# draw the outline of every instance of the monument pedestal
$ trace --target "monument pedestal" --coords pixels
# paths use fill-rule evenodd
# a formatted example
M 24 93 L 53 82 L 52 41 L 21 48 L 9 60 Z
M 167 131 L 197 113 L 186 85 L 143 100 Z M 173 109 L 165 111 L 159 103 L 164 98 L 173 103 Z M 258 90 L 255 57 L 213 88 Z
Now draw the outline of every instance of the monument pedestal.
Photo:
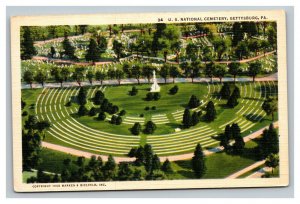
M 153 83 L 151 87 L 150 92 L 160 92 L 160 86 L 158 85 L 155 73 L 155 69 L 153 72 Z

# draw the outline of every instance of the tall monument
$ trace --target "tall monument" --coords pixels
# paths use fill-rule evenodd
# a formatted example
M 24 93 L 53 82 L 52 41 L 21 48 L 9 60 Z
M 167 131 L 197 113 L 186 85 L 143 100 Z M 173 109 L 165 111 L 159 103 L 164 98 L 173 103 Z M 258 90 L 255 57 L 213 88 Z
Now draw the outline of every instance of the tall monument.
M 153 70 L 153 84 L 152 84 L 150 92 L 160 92 L 160 88 L 157 82 L 156 75 L 155 74 L 155 70 Z

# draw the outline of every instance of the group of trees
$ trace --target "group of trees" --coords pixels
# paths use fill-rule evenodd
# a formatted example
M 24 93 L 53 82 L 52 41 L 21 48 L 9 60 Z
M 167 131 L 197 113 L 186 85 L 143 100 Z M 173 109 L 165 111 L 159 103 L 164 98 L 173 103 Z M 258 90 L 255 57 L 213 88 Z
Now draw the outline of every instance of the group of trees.
M 124 116 L 127 112 L 125 110 L 121 110 L 119 113 L 119 108 L 118 106 L 111 103 L 109 101 L 105 96 L 102 91 L 98 90 L 99 91 L 96 91 L 95 95 L 92 99 L 95 105 L 99 106 L 99 108 L 91 107 L 92 108 L 88 111 L 85 105 L 87 102 L 87 95 L 85 87 L 81 87 L 77 96 L 77 103 L 79 104 L 78 115 L 79 116 L 83 116 L 88 114 L 91 116 L 95 116 L 98 112 L 98 116 L 97 118 L 102 121 L 106 119 L 106 112 L 112 115 L 111 120 L 111 124 L 120 125 L 122 122 L 122 117 L 120 116 Z M 117 113 L 119 114 L 115 115 L 113 115 Z
M 238 98 L 240 98 L 240 91 L 238 87 L 237 86 L 231 87 L 229 83 L 224 83 L 221 89 L 219 94 L 223 99 L 227 99 L 227 106 L 231 108 L 234 108 L 237 104 L 238 106 Z M 232 94 L 231 91 L 232 87 L 233 89 Z
M 146 135 L 147 134 L 153 134 L 157 127 L 155 123 L 151 121 L 148 121 L 145 125 L 145 126 L 144 130 L 142 130 L 142 127 L 140 123 L 138 122 L 134 123 L 133 127 L 130 129 L 132 134 L 137 135 L 138 135 L 143 131 Z
M 189 127 L 197 125 L 200 121 L 202 113 L 201 111 L 194 111 L 191 115 L 191 111 L 187 108 L 186 108 L 183 115 L 182 123 L 184 128 L 191 128 Z
M 39 154 L 41 149 L 41 142 L 42 140 L 45 136 L 44 130 L 50 128 L 50 123 L 47 121 L 38 121 L 36 117 L 33 115 L 29 115 L 27 120 L 26 120 L 24 124 L 24 128 L 22 131 L 22 157 L 23 171 L 25 170 L 29 170 L 37 168 L 41 161 Z
M 169 175 L 174 173 L 171 162 L 167 159 L 161 164 L 160 159 L 154 152 L 151 145 L 145 144 L 144 146 L 134 147 L 129 151 L 128 156 L 136 160 L 132 162 L 124 162 L 116 163 L 112 155 L 109 155 L 107 160 L 105 163 L 100 156 L 93 156 L 89 159 L 85 159 L 85 157 L 79 157 L 75 160 L 67 158 L 62 161 L 62 169 L 60 173 L 51 174 L 46 172 L 41 168 L 37 166 L 38 168 L 37 176 L 31 177 L 27 180 L 27 183 L 47 183 L 70 182 L 82 182 L 105 181 L 128 181 L 151 180 L 165 180 Z M 202 178 L 206 171 L 205 157 L 200 144 L 197 144 L 194 153 L 194 155 L 191 161 L 191 167 L 196 178 Z
M 179 89 L 177 85 L 173 86 L 169 91 L 169 92 L 171 95 L 175 95 L 178 91 Z
M 158 92 L 149 92 L 146 94 L 146 98 L 144 98 L 148 101 L 156 100 L 154 101 L 156 101 L 160 99 L 161 98 L 161 94 Z
M 230 127 L 230 125 L 226 125 L 224 133 L 221 133 L 220 138 L 220 145 L 224 147 L 224 149 L 228 152 L 240 153 L 243 151 L 245 144 L 245 143 L 242 136 L 241 137 L 241 132 L 240 128 L 237 123 L 233 123 Z
M 213 101 L 209 101 L 205 109 L 206 110 L 206 114 L 204 116 L 205 120 L 209 122 L 210 122 L 214 121 L 217 115 L 217 114 Z
M 272 117 L 272 121 L 274 121 L 274 113 L 277 112 L 278 108 L 278 99 L 274 97 L 268 96 L 265 101 L 264 101 L 262 105 L 262 109 L 265 111 L 268 116 L 271 115 Z
M 261 158 L 266 158 L 268 155 L 273 154 L 278 154 L 279 150 L 279 139 L 278 134 L 272 123 L 271 123 L 269 127 L 269 128 L 264 130 L 260 139 L 259 140 L 259 145 L 258 147 Z

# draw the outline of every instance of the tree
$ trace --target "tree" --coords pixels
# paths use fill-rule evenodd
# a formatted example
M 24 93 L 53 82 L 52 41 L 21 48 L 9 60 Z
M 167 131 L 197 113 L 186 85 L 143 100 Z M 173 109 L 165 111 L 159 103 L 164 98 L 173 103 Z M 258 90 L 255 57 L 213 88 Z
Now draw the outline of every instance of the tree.
M 158 101 L 161 97 L 160 93 L 156 92 L 153 94 L 153 100 L 157 101 L 157 99 Z
M 50 49 L 50 54 L 51 58 L 54 58 L 56 54 L 56 51 L 54 47 L 52 45 Z
M 242 41 L 240 42 L 239 42 L 235 50 L 235 55 L 239 58 L 237 59 L 242 60 L 243 58 L 248 56 L 249 54 L 249 49 L 247 44 L 245 43 L 247 42 Z
M 257 62 L 259 61 L 255 62 L 249 64 L 249 68 L 248 73 L 249 71 L 249 76 L 253 77 L 253 83 L 255 80 L 256 75 L 260 73 L 262 68 L 262 66 L 261 62 Z
M 32 88 L 32 84 L 34 80 L 34 77 L 32 71 L 28 70 L 26 70 L 23 75 L 23 80 L 30 85 L 31 89 Z
M 79 67 L 75 68 L 75 70 L 72 76 L 75 81 L 76 79 L 76 81 L 80 87 L 81 85 L 81 83 L 84 79 L 85 78 L 84 73 L 84 68 L 82 67 Z
M 104 121 L 106 118 L 106 116 L 104 112 L 102 110 L 100 113 L 99 111 L 98 118 L 99 120 Z
M 150 80 L 152 76 L 154 68 L 153 67 L 149 65 L 146 65 L 142 67 L 142 72 L 143 76 L 147 78 L 148 82 L 149 84 L 150 82 Z
M 190 74 L 190 78 L 192 79 L 192 83 L 194 82 L 194 78 L 200 77 L 200 70 L 202 67 L 201 63 L 198 61 L 194 61 L 194 63 L 193 61 L 191 65 L 190 69 L 191 67 Z
M 119 115 L 116 119 L 116 123 L 114 124 L 119 125 L 122 123 L 122 117 L 120 116 Z
M 175 95 L 178 91 L 179 89 L 177 85 L 176 85 L 170 89 L 169 92 L 170 94 Z
M 192 122 L 191 114 L 189 109 L 187 108 L 186 108 L 183 115 L 183 119 L 182 121 L 184 128 L 189 128 L 191 126 Z
M 29 115 L 28 118 L 29 119 L 25 121 L 24 128 L 28 130 L 35 130 L 37 125 L 37 121 L 38 123 L 36 116 L 34 115 Z
M 133 96 L 137 95 L 138 91 L 138 89 L 134 86 L 133 86 L 129 94 L 132 96 Z
M 235 87 L 232 94 L 233 95 L 234 95 L 236 99 L 237 97 L 237 99 L 241 97 L 240 95 L 240 91 L 239 87 L 235 86 Z
M 167 79 L 170 73 L 170 66 L 166 64 L 164 64 L 161 68 L 159 72 L 159 73 L 162 78 L 164 78 L 166 84 L 167 80 Z
M 154 93 L 150 92 L 146 94 L 146 100 L 149 101 L 153 100 L 153 94 Z
M 103 167 L 103 172 L 105 180 L 113 180 L 113 179 L 115 175 L 116 166 L 117 166 L 113 157 L 111 156 L 113 155 L 109 155 L 107 161 Z
M 200 178 L 205 174 L 206 170 L 205 161 L 205 157 L 203 153 L 201 145 L 198 143 L 195 149 L 193 158 L 192 159 L 192 166 L 194 173 L 197 178 Z
M 140 83 L 140 78 L 142 74 L 142 70 L 140 66 L 139 65 L 135 65 L 131 67 L 133 68 L 132 69 L 131 74 L 137 79 L 138 83 L 139 85 Z
M 131 180 L 131 179 L 133 175 L 133 170 L 130 168 L 129 163 L 128 163 L 123 162 L 119 164 L 118 169 L 118 180 L 123 181 Z
M 263 132 L 261 139 L 259 141 L 259 148 L 261 156 L 264 158 L 270 154 L 277 154 L 279 151 L 279 141 L 278 134 L 272 123 L 271 123 L 269 127 L 269 129 L 265 129 Z
M 213 74 L 220 79 L 220 82 L 222 82 L 222 79 L 225 75 L 227 71 L 227 68 L 225 64 L 215 64 L 214 67 L 214 72 Z
M 105 98 L 105 97 L 102 91 L 101 90 L 97 90 L 93 99 L 95 105 L 101 105 L 103 101 Z
M 173 79 L 173 83 L 175 83 L 175 78 L 179 76 L 180 74 L 180 72 L 177 66 L 171 66 L 170 69 L 170 75 Z
M 131 133 L 135 135 L 139 135 L 141 131 L 141 126 L 139 122 L 136 122 L 131 129 Z
M 163 164 L 161 168 L 161 170 L 165 172 L 166 173 L 172 173 L 173 171 L 173 169 L 172 169 L 170 161 L 167 159 L 166 159 Z
M 124 48 L 122 43 L 116 40 L 114 40 L 113 45 L 113 49 L 117 56 L 117 59 L 119 59 L 121 55 Z
M 64 81 L 66 82 L 68 79 L 70 75 L 70 69 L 68 67 L 64 67 L 63 70 L 62 68 L 60 74 Z
M 97 111 L 95 107 L 92 107 L 89 111 L 89 115 L 91 116 L 95 116 L 97 113 Z
M 42 133 L 45 129 L 49 129 L 51 125 L 49 122 L 50 121 L 43 120 L 45 121 L 38 121 L 35 126 L 36 126 L 36 129 L 40 132 Z
M 84 105 L 80 105 L 79 109 L 78 110 L 78 114 L 79 116 L 83 116 L 87 114 L 88 110 L 87 109 Z
M 153 153 L 152 146 L 148 144 L 145 144 L 144 148 L 145 162 L 144 161 L 145 170 L 148 172 L 152 172 L 153 170 L 153 155 L 154 157 Z
M 232 131 L 230 125 L 226 125 L 225 130 L 223 134 L 221 134 L 220 142 L 220 146 L 223 146 L 226 151 L 230 146 L 230 140 L 232 137 Z
M 200 100 L 194 95 L 193 94 L 190 98 L 189 102 L 188 103 L 188 107 L 191 109 L 198 107 L 200 104 Z
M 104 71 L 96 71 L 95 75 L 95 79 L 98 81 L 100 81 L 101 85 L 102 85 L 104 78 L 105 80 L 106 74 Z
M 21 97 L 21 109 L 23 110 L 25 108 L 26 104 L 25 100 L 24 102 L 22 98 Z
M 236 76 L 240 74 L 241 70 L 240 69 L 240 63 L 238 62 L 233 62 L 228 65 L 229 67 L 229 72 L 232 76 L 233 74 L 234 79 L 234 83 L 236 80 Z
M 148 121 L 145 126 L 145 128 L 144 132 L 147 134 L 153 134 L 156 129 L 156 126 L 154 122 L 150 121 Z
M 121 69 L 117 69 L 115 72 L 115 76 L 117 80 L 119 85 L 121 84 L 121 81 L 124 77 L 124 73 Z
M 22 159 L 23 171 L 27 170 L 36 169 L 39 165 L 41 161 L 39 154 L 41 150 L 41 140 L 40 136 L 37 131 L 36 133 L 32 127 L 28 126 L 30 128 L 27 132 L 23 131 L 22 132 Z
M 211 61 L 209 64 L 208 62 L 205 66 L 205 70 L 204 71 L 206 76 L 209 77 L 210 77 L 211 80 L 210 80 L 212 84 L 212 78 L 214 73 L 214 69 L 215 67 L 213 63 Z
M 271 167 L 272 169 L 272 175 L 273 173 L 274 168 L 275 168 L 279 166 L 279 156 L 276 154 L 270 154 L 266 159 L 265 164 L 267 167 Z
M 216 111 L 214 105 L 215 104 L 211 101 L 209 101 L 206 107 L 206 112 L 205 119 L 210 122 L 214 120 L 216 117 Z
M 161 165 L 160 162 L 160 160 L 158 156 L 156 155 L 158 154 L 154 154 L 153 156 L 152 167 L 153 170 L 159 170 Z
M 221 89 L 219 95 L 220 93 L 220 96 L 224 99 L 229 99 L 230 97 L 230 92 L 231 94 L 230 89 L 229 83 L 224 83 Z
M 75 47 L 71 45 L 71 44 L 67 36 L 68 35 L 66 35 L 62 43 L 64 52 L 65 55 L 68 56 L 69 59 L 75 60 L 78 58 L 75 55 Z
M 228 48 L 228 44 L 223 39 L 219 37 L 215 38 L 217 39 L 214 39 L 212 43 L 213 43 L 214 49 L 217 54 L 218 61 L 221 61 L 223 54 L 225 53 Z
M 86 100 L 86 94 L 87 96 L 85 88 L 81 87 L 80 88 L 79 92 L 77 96 L 77 101 L 79 105 L 85 105 L 87 101 Z
M 92 86 L 94 75 L 93 71 L 90 70 L 88 71 L 86 76 Z
M 95 40 L 91 38 L 89 43 L 86 55 L 85 54 L 86 61 L 89 61 L 96 62 L 100 60 L 100 51 L 97 44 Z
M 227 102 L 227 106 L 231 108 L 233 108 L 238 105 L 238 103 L 237 98 L 235 94 L 231 94 L 231 95 Z
M 21 58 L 22 60 L 26 60 L 31 59 L 35 54 L 36 56 L 37 52 L 34 46 L 34 43 L 31 34 L 30 28 L 28 27 L 24 27 L 24 31 L 23 35 L 21 39 Z
M 235 142 L 234 142 L 233 146 L 234 150 L 238 153 L 241 153 L 243 151 L 245 144 L 245 143 L 242 136 L 241 137 L 241 132 L 240 128 L 237 123 L 233 123 L 231 127 L 231 130 L 232 136 Z
M 191 125 L 194 126 L 198 124 L 200 122 L 200 118 L 197 112 L 193 112 L 193 113 L 191 117 Z
M 274 113 L 277 112 L 278 108 L 278 104 L 276 99 L 273 97 L 268 96 L 266 100 L 264 101 L 262 105 L 262 109 L 266 112 L 266 115 L 272 115 L 272 121 L 274 121 Z

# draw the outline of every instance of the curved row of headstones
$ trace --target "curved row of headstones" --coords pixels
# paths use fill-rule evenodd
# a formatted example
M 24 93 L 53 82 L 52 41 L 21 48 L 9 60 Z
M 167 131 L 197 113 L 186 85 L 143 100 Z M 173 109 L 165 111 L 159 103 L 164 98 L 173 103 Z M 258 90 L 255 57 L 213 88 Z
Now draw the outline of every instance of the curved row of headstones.
M 38 96 L 36 109 L 38 117 L 47 119 L 55 125 L 48 131 L 52 136 L 66 143 L 84 150 L 101 152 L 108 154 L 126 154 L 129 150 L 131 146 L 138 146 L 139 142 L 139 137 L 135 136 L 120 135 L 103 132 L 88 127 L 80 123 L 70 115 L 72 112 L 71 108 L 65 107 L 64 105 L 71 96 L 75 96 L 79 89 L 65 88 L 60 91 L 57 89 L 44 89 L 43 93 L 47 92 L 47 94 L 42 94 Z M 217 133 L 213 130 L 204 126 L 202 127 L 176 133 L 165 135 L 149 136 L 147 142 L 152 143 L 154 149 L 159 155 L 164 154 L 173 154 L 191 150 L 193 149 L 195 144 L 199 142 L 204 145 L 203 147 L 218 143 L 219 142 L 210 138 Z

